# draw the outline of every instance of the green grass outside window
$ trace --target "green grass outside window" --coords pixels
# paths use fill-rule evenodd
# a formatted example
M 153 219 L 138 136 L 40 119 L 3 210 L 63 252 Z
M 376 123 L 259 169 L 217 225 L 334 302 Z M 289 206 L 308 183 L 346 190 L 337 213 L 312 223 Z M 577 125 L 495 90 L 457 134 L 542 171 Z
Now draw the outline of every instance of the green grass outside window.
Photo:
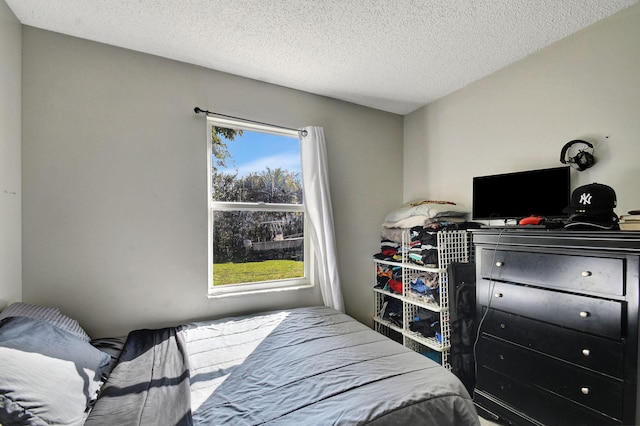
M 243 283 L 256 283 L 256 282 L 299 278 L 304 276 L 304 262 L 291 260 L 270 260 L 259 262 L 233 263 L 213 264 L 214 276 L 214 286 Z

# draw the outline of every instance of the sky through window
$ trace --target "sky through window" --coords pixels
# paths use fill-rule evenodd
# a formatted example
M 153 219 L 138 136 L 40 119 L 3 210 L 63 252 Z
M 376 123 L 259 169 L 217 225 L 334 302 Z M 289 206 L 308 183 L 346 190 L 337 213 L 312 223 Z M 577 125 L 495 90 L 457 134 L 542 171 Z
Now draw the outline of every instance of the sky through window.
M 218 172 L 235 173 L 237 168 L 239 177 L 243 177 L 250 173 L 256 173 L 264 171 L 268 166 L 271 170 L 278 168 L 301 175 L 299 148 L 299 140 L 295 138 L 284 136 L 260 133 L 244 130 L 242 136 L 237 138 L 233 141 L 227 141 L 227 146 L 233 160 L 227 161 L 228 168 L 220 168 Z

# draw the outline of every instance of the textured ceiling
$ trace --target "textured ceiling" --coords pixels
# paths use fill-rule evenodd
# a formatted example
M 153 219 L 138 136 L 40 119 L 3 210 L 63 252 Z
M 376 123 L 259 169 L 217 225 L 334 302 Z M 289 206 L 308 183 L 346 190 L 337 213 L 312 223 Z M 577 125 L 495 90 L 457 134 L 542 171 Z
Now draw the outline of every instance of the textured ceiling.
M 20 21 L 27 25 L 169 58 L 267 82 L 400 114 L 406 114 L 518 60 L 554 42 L 638 2 L 638 0 L 95 0 L 5 0 Z

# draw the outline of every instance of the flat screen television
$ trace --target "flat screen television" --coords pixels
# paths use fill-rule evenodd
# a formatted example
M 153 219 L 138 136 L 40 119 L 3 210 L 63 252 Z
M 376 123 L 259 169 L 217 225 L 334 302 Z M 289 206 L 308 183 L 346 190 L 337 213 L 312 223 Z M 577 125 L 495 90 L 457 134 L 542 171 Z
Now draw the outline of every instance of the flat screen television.
M 498 219 L 519 219 L 533 215 L 548 218 L 558 218 L 568 216 L 562 211 L 569 205 L 570 195 L 570 166 L 559 167 L 477 177 L 473 177 L 473 189 L 472 218 L 481 220 Z

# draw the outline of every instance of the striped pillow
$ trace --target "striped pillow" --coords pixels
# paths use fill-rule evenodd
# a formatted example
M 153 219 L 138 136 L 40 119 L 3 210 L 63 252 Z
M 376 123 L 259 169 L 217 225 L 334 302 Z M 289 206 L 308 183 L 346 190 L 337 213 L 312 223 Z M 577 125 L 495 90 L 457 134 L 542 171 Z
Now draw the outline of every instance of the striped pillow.
M 76 336 L 87 342 L 91 339 L 77 321 L 67 316 L 62 314 L 58 308 L 48 307 L 19 302 L 10 305 L 0 312 L 0 321 L 5 318 L 21 316 L 39 319 L 46 321 L 51 324 Z

